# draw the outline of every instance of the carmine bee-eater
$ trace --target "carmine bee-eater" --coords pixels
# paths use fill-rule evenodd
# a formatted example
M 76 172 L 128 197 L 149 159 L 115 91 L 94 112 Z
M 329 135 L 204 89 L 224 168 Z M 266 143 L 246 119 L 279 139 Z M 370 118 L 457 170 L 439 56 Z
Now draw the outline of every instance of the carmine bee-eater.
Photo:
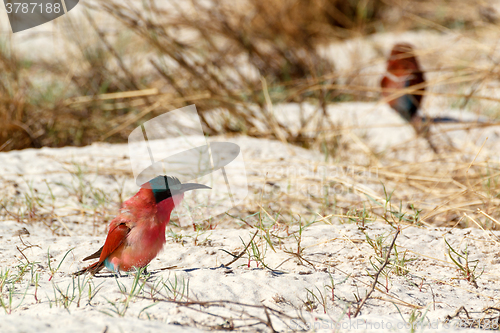
M 401 96 L 395 98 L 388 101 L 388 104 L 406 120 L 410 122 L 414 119 L 421 104 L 423 96 L 422 93 L 425 89 L 424 82 L 425 82 L 424 75 L 417 60 L 412 45 L 405 43 L 399 43 L 394 46 L 387 62 L 387 72 L 381 82 L 381 87 L 388 90 L 382 90 L 382 96 L 387 97 L 397 92 L 398 89 L 405 89 L 418 85 L 415 89 L 415 93 L 408 92 Z
M 158 176 L 143 185 L 137 194 L 123 203 L 118 216 L 110 222 L 107 237 L 103 246 L 96 252 L 82 260 L 99 259 L 95 263 L 75 273 L 75 276 L 89 272 L 93 275 L 105 267 L 114 272 L 131 270 L 144 267 L 160 252 L 166 242 L 165 235 L 166 227 L 170 220 L 171 213 L 174 208 L 184 197 L 186 191 L 198 189 L 211 189 L 207 186 L 194 183 L 181 184 L 177 178 L 166 176 Z

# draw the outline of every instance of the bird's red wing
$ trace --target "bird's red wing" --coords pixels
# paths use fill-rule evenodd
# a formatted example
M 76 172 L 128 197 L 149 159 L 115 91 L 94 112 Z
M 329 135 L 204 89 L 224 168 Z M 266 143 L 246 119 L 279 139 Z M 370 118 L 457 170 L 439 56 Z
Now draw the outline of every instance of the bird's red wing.
M 108 234 L 104 245 L 97 251 L 91 255 L 83 259 L 84 260 L 96 259 L 99 258 L 99 260 L 93 264 L 73 274 L 75 275 L 80 275 L 89 272 L 93 275 L 100 271 L 104 266 L 104 262 L 108 256 L 116 250 L 123 242 L 125 240 L 131 229 L 127 226 L 126 221 L 120 222 L 116 219 L 111 222 L 111 228 Z
M 106 240 L 99 257 L 99 262 L 104 262 L 105 259 L 121 245 L 126 238 L 129 233 L 131 229 L 124 223 L 122 223 L 113 227 L 108 233 Z
M 127 225 L 131 221 L 124 216 L 120 215 L 110 223 L 110 231 L 109 231 L 104 245 L 98 250 L 94 253 L 84 258 L 83 261 L 94 259 L 100 259 L 103 252 L 105 246 L 109 243 L 107 250 L 110 251 L 102 260 L 98 260 L 101 262 L 119 246 L 123 241 L 126 237 L 130 229 Z M 116 241 L 115 239 L 119 240 L 117 244 L 113 249 L 113 245 Z M 112 239 L 109 239 L 111 234 L 113 234 Z M 112 240 L 111 244 L 108 242 Z M 120 236 L 122 239 L 120 240 Z

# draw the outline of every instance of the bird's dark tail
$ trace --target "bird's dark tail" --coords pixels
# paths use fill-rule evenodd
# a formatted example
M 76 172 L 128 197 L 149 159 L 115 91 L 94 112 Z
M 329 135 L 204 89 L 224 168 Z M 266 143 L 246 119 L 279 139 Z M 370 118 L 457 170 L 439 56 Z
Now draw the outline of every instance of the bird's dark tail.
M 74 276 L 78 276 L 84 274 L 88 272 L 94 275 L 100 271 L 104 266 L 103 262 L 97 262 L 81 270 L 74 273 L 73 274 Z
M 102 246 L 99 250 L 83 259 L 83 261 L 94 259 L 99 259 L 102 252 L 104 246 Z

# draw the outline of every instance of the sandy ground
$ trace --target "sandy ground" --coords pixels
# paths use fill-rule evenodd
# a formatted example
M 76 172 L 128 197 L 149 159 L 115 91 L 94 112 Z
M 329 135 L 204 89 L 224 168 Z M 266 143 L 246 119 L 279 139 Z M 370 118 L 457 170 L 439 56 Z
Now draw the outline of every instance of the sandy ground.
M 446 318 L 464 305 L 473 320 L 492 317 L 498 314 L 481 314 L 485 308 L 498 306 L 498 268 L 500 261 L 496 248 L 499 233 L 472 229 L 430 228 L 401 224 L 392 260 L 399 259 L 379 277 L 379 283 L 358 317 L 354 318 L 357 301 L 365 296 L 396 232 L 397 225 L 370 220 L 353 222 L 333 216 L 316 215 L 299 223 L 267 215 L 282 200 L 290 200 L 295 216 L 308 209 L 290 199 L 300 194 L 300 184 L 322 177 L 316 170 L 320 166 L 335 167 L 336 163 L 325 163 L 323 154 L 274 141 L 235 136 L 230 139 L 241 147 L 249 181 L 250 193 L 244 205 L 234 211 L 254 227 L 262 223 L 261 229 L 249 228 L 241 221 L 225 216 L 214 217 L 213 222 L 225 220 L 220 226 L 193 231 L 192 227 L 169 229 L 164 250 L 148 267 L 150 276 L 135 280 L 135 273 L 117 278 L 110 273 L 76 278 L 71 274 L 85 265 L 80 260 L 103 244 L 107 223 L 115 214 L 120 201 L 132 195 L 137 189 L 130 171 L 127 145 L 95 144 L 87 147 L 14 151 L 0 154 L 0 177 L 3 207 L 0 240 L 0 256 L 2 299 L 0 330 L 29 332 L 49 328 L 61 331 L 176 331 L 234 328 L 244 331 L 271 330 L 271 325 L 276 331 L 339 328 L 343 330 L 372 331 L 390 328 L 394 331 L 410 331 L 406 325 L 413 320 L 414 325 L 428 325 L 425 331 L 453 331 L 465 323 L 455 318 L 447 329 Z M 386 122 L 390 125 L 401 121 L 388 108 L 371 103 L 349 103 L 330 109 L 332 120 L 348 112 L 352 117 L 343 117 L 346 127 L 355 125 L 349 120 L 369 119 L 361 114 L 387 113 Z M 389 127 L 384 130 L 365 130 L 360 142 L 372 149 L 387 149 L 398 144 L 401 137 L 414 135 L 410 126 Z M 364 194 L 381 195 L 382 185 L 376 183 L 362 184 L 349 174 L 336 174 L 337 178 L 353 185 L 353 190 L 338 195 L 338 199 L 357 198 L 360 202 L 367 199 Z M 445 240 L 458 252 L 468 251 L 470 269 L 476 265 L 477 286 L 466 278 L 451 260 Z M 276 106 L 275 116 L 293 118 L 295 105 Z M 225 267 L 233 258 L 227 253 L 240 254 L 257 231 L 251 247 L 235 262 Z M 277 193 L 261 191 L 271 181 Z M 465 266 L 465 260 L 451 252 L 451 256 Z M 262 211 L 262 222 L 251 213 Z M 457 136 L 456 144 L 460 144 L 463 133 Z

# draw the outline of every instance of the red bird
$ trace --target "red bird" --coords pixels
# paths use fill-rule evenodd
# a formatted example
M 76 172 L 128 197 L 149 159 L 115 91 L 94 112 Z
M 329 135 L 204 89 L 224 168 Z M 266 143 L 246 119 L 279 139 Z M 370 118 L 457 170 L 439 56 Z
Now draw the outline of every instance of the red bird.
M 170 220 L 171 213 L 176 204 L 182 200 L 186 191 L 198 189 L 211 189 L 207 186 L 193 183 L 181 184 L 177 178 L 166 176 L 158 176 L 142 186 L 136 195 L 124 202 L 117 217 L 110 222 L 108 234 L 103 247 L 93 254 L 82 260 L 100 259 L 95 263 L 75 273 L 75 276 L 89 272 L 93 275 L 105 267 L 114 272 L 131 270 L 144 267 L 157 256 L 166 241 L 165 236 L 166 227 Z
M 414 89 L 420 93 L 407 93 L 401 96 L 395 98 L 388 101 L 388 104 L 406 120 L 410 122 L 414 120 L 421 103 L 423 97 L 422 93 L 425 89 L 423 84 L 425 81 L 423 73 L 413 51 L 413 47 L 409 44 L 405 43 L 399 43 L 394 46 L 387 62 L 387 73 L 381 81 L 382 95 L 387 97 L 397 92 L 397 89 L 406 89 L 416 85 L 420 85 Z M 390 88 L 385 91 L 384 88 Z

